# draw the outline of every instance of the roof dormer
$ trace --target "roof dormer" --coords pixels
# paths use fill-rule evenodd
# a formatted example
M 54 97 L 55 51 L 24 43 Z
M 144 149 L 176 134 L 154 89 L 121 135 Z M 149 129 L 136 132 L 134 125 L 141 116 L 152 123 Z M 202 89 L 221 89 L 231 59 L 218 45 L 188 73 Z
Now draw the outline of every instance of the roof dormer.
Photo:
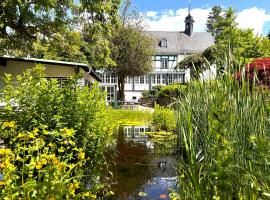
M 167 39 L 166 38 L 162 38 L 159 43 L 159 46 L 165 48 L 167 48 Z

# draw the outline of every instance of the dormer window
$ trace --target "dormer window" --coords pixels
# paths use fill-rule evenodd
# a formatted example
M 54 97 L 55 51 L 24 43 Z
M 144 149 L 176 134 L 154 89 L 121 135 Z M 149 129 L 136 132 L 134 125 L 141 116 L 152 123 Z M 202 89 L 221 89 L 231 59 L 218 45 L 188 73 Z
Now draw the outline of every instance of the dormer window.
M 167 41 L 164 37 L 160 42 L 160 47 L 168 48 L 167 47 Z

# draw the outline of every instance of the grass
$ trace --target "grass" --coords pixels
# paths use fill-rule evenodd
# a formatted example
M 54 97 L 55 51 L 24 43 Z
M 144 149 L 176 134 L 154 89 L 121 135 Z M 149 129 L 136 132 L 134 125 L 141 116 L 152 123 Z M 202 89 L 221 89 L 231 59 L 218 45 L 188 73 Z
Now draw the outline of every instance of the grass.
M 255 199 L 270 199 L 270 122 L 269 118 L 270 114 L 270 94 L 268 90 L 264 90 L 245 81 L 240 84 L 229 73 L 213 81 L 200 83 L 196 82 L 189 84 L 187 96 L 183 100 L 182 98 L 178 111 L 177 131 L 179 140 L 179 148 L 182 153 L 182 158 L 179 168 L 179 182 L 181 190 L 179 192 L 182 199 Z

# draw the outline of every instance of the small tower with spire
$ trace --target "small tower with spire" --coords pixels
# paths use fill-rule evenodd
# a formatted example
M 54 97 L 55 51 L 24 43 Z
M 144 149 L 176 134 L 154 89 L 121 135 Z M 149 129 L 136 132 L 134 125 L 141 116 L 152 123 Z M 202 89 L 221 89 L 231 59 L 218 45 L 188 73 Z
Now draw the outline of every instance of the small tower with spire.
M 191 13 L 191 11 L 190 0 L 189 1 L 189 13 L 187 17 L 185 19 L 185 34 L 190 35 L 188 36 L 192 36 L 193 32 L 193 23 L 195 22 L 193 18 L 190 13 Z

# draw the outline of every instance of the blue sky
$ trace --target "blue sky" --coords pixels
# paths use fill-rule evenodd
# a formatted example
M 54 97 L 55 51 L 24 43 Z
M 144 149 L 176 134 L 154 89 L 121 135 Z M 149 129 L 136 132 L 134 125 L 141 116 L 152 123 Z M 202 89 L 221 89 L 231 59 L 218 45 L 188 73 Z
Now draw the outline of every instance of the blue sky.
M 237 20 L 241 28 L 253 28 L 255 33 L 261 34 L 265 34 L 269 32 L 270 28 L 270 0 L 191 0 L 191 5 L 193 17 L 195 18 L 195 30 L 200 31 L 204 31 L 205 27 L 204 25 L 207 18 L 208 13 L 212 6 L 217 5 L 221 5 L 225 7 L 225 8 L 231 6 L 238 11 L 238 16 Z M 184 25 L 183 24 L 184 17 L 187 12 L 188 0 L 132 0 L 133 4 L 139 11 L 147 14 L 148 18 L 148 24 L 150 30 L 182 30 Z

